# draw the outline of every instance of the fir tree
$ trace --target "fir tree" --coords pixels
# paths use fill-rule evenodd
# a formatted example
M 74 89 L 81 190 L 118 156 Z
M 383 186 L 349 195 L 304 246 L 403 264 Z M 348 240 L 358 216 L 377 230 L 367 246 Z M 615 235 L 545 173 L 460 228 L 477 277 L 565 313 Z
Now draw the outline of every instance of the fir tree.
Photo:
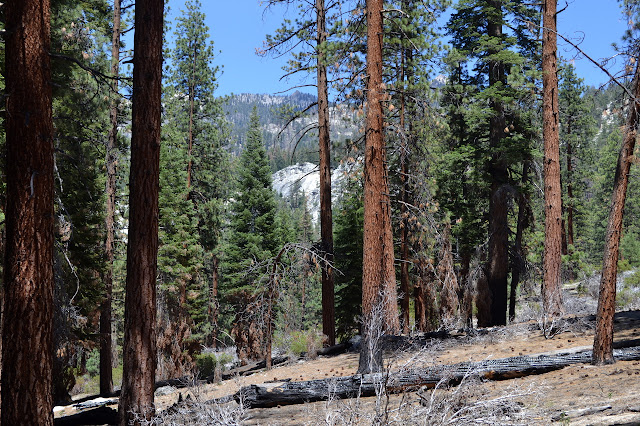
M 170 53 L 171 61 L 169 83 L 165 90 L 166 118 L 172 124 L 173 162 L 169 167 L 180 168 L 185 172 L 180 174 L 184 180 L 184 186 L 175 181 L 175 188 L 183 188 L 185 199 L 191 201 L 191 207 L 183 203 L 183 207 L 192 210 L 189 214 L 192 230 L 194 248 L 198 253 L 198 258 L 189 261 L 199 265 L 198 274 L 193 275 L 188 291 L 191 296 L 184 298 L 187 310 L 193 322 L 191 331 L 197 340 L 214 346 L 217 338 L 217 307 L 219 235 L 222 224 L 223 206 L 227 191 L 228 171 L 228 158 L 221 144 L 230 133 L 222 111 L 223 99 L 214 97 L 220 68 L 214 65 L 214 49 L 204 22 L 205 16 L 201 11 L 201 3 L 197 0 L 186 2 L 182 16 L 178 17 L 175 33 L 175 47 Z
M 235 314 L 233 333 L 241 358 L 258 358 L 264 355 L 262 344 L 264 324 L 260 324 L 258 317 L 251 318 L 246 315 L 251 312 L 256 313 L 261 309 L 259 298 L 264 291 L 263 281 L 265 277 L 265 271 L 261 264 L 275 255 L 278 243 L 278 239 L 274 225 L 276 213 L 275 197 L 271 187 L 271 173 L 264 145 L 256 108 L 254 108 L 250 120 L 250 125 L 246 139 L 246 145 L 238 161 L 235 173 L 237 177 L 236 189 L 230 208 L 229 226 L 225 243 L 223 271 L 223 296 L 227 304 L 226 309 L 233 308 L 233 313 L 227 309 L 226 314 Z

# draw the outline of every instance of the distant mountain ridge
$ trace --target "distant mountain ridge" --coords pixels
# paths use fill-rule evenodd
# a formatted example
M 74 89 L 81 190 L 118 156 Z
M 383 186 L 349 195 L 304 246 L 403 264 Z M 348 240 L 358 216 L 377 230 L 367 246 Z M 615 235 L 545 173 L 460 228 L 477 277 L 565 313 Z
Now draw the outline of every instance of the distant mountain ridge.
M 263 133 L 263 140 L 267 150 L 279 150 L 290 151 L 297 145 L 296 150 L 307 150 L 317 151 L 317 133 L 315 129 L 317 121 L 317 110 L 315 106 L 308 110 L 305 116 L 290 124 L 287 128 L 283 130 L 290 113 L 302 111 L 316 102 L 317 98 L 313 95 L 296 91 L 287 95 L 254 94 L 244 93 L 231 96 L 224 107 L 225 114 L 232 126 L 231 136 L 232 142 L 231 151 L 238 153 L 244 145 L 247 130 L 249 123 L 249 117 L 254 106 L 257 108 Z M 341 141 L 355 136 L 359 127 L 357 120 L 356 112 L 350 107 L 341 105 L 330 105 L 330 122 L 332 142 Z

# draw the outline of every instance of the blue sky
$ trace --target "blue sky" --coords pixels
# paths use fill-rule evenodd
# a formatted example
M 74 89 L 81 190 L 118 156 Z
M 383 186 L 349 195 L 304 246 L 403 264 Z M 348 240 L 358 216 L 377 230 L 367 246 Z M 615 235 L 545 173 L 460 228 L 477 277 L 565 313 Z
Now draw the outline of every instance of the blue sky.
M 218 53 L 216 63 L 224 67 L 224 73 L 219 80 L 218 96 L 233 93 L 274 93 L 284 91 L 300 82 L 297 80 L 279 81 L 283 72 L 281 68 L 285 60 L 256 56 L 255 49 L 261 47 L 266 34 L 272 34 L 279 27 L 283 17 L 283 9 L 265 12 L 264 7 L 259 0 L 202 0 L 202 6 L 215 48 Z M 560 0 L 557 9 L 567 8 L 558 16 L 558 31 L 575 42 L 595 60 L 601 61 L 614 55 L 612 43 L 619 42 L 626 26 L 617 0 Z M 607 81 L 607 76 L 584 58 L 577 56 L 576 50 L 559 40 L 559 53 L 567 59 L 574 59 L 578 74 L 590 85 L 599 86 Z M 175 17 L 184 7 L 184 0 L 169 0 L 170 13 L 169 18 Z M 620 59 L 609 64 L 615 70 L 622 68 Z

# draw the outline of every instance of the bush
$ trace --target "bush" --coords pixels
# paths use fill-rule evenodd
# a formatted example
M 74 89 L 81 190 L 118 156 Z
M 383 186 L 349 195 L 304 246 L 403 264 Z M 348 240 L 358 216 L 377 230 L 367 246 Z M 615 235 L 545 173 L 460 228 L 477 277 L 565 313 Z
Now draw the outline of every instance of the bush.
M 223 371 L 225 364 L 234 361 L 231 355 L 224 353 L 217 354 L 212 352 L 210 353 L 203 353 L 196 355 L 196 366 L 199 373 L 201 377 L 208 377 L 214 374 L 214 372 L 218 369 Z
M 93 349 L 90 353 L 88 358 L 86 362 L 86 369 L 88 374 L 92 377 L 99 375 L 100 361 L 100 357 L 98 349 Z
M 630 275 L 625 278 L 624 281 L 625 286 L 634 287 L 640 287 L 640 271 L 635 271 Z
M 290 334 L 290 344 L 289 351 L 298 357 L 304 354 L 309 358 L 314 359 L 317 355 L 317 351 L 322 347 L 323 341 L 323 335 L 313 328 L 313 330 L 303 331 L 297 331 Z

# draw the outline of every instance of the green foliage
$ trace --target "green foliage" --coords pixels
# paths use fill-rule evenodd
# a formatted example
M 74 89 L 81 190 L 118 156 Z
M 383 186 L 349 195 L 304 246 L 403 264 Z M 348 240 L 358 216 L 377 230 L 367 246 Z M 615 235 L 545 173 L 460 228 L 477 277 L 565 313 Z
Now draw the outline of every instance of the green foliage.
M 214 64 L 215 57 L 213 44 L 210 40 L 200 2 L 195 0 L 185 2 L 185 9 L 177 19 L 174 48 L 169 51 L 168 79 L 164 91 L 164 121 L 171 124 L 164 126 L 161 150 L 160 203 L 160 241 L 158 265 L 162 296 L 160 300 L 173 318 L 188 314 L 192 340 L 201 343 L 208 339 L 211 328 L 208 316 L 209 306 L 214 302 L 209 299 L 208 286 L 215 273 L 212 260 L 219 250 L 220 236 L 224 214 L 224 201 L 227 196 L 229 176 L 229 160 L 222 143 L 228 138 L 229 131 L 222 109 L 225 100 L 214 97 L 220 68 Z
M 90 352 L 90 353 L 87 359 L 86 365 L 87 373 L 92 377 L 96 377 L 99 373 L 99 352 L 96 348 Z
M 224 372 L 225 365 L 233 361 L 233 357 L 226 353 L 202 353 L 197 355 L 196 356 L 196 366 L 199 373 L 200 377 L 208 377 L 213 375 L 217 368 Z
M 343 188 L 342 195 L 334 216 L 335 225 L 334 230 L 335 237 L 334 242 L 335 264 L 337 271 L 335 275 L 336 289 L 336 330 L 339 340 L 343 340 L 357 333 L 361 311 L 362 295 L 363 230 L 364 216 L 363 193 L 362 183 L 356 177 L 351 177 Z
M 640 271 L 638 270 L 637 270 L 625 278 L 624 283 L 625 286 L 632 287 L 640 287 Z
M 236 188 L 230 207 L 229 226 L 226 231 L 225 245 L 223 261 L 223 293 L 228 296 L 241 291 L 256 292 L 262 288 L 258 282 L 264 270 L 256 270 L 256 266 L 275 255 L 278 244 L 278 238 L 274 224 L 276 213 L 275 197 L 271 187 L 271 171 L 262 139 L 257 111 L 255 108 L 251 116 L 251 123 L 247 136 L 247 143 L 235 167 Z

